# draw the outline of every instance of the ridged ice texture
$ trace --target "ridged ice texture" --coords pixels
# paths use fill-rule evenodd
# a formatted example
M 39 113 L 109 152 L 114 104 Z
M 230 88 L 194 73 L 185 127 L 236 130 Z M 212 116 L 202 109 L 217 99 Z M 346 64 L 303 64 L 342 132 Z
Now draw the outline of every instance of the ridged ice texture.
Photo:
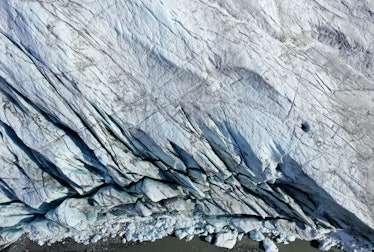
M 374 6 L 371 0 L 231 1 L 168 0 L 156 1 L 134 0 L 59 0 L 53 1 L 1 0 L 0 8 L 0 245 L 7 246 L 24 234 L 41 243 L 58 241 L 69 236 L 80 242 L 92 242 L 105 237 L 123 235 L 124 241 L 153 240 L 173 234 L 180 238 L 190 239 L 195 235 L 206 236 L 206 240 L 222 247 L 231 247 L 245 234 L 262 241 L 266 232 L 277 242 L 287 242 L 296 238 L 320 240 L 320 249 L 327 249 L 333 245 L 343 246 L 347 251 L 371 251 L 374 243 L 374 92 Z M 272 241 L 266 238 L 263 246 L 274 249 Z

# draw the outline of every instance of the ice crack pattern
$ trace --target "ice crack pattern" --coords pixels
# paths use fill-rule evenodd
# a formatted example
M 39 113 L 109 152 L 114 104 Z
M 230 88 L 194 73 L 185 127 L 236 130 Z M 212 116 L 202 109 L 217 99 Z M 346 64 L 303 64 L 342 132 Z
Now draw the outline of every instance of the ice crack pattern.
M 151 241 L 170 235 L 189 240 L 198 235 L 220 247 L 231 248 L 246 234 L 255 240 L 261 240 L 268 251 L 277 250 L 274 242 L 285 243 L 298 239 L 319 241 L 322 250 L 337 246 L 349 251 L 370 251 L 374 249 L 374 169 L 374 155 L 373 23 L 374 6 L 368 1 L 280 1 L 127 1 L 123 0 L 103 1 L 37 1 L 0 1 L 0 229 L 0 245 L 3 249 L 24 235 L 42 244 L 72 238 L 77 242 L 90 243 L 107 237 L 122 236 L 124 241 Z

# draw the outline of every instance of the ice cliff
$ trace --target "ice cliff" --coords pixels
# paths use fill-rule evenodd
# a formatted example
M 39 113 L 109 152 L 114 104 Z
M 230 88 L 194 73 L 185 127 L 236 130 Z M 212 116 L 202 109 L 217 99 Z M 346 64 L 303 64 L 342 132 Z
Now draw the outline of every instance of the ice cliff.
M 79 242 L 88 242 L 119 235 L 126 241 L 154 240 L 171 234 L 189 240 L 196 234 L 219 246 L 231 248 L 244 235 L 262 241 L 268 251 L 277 251 L 273 242 L 288 242 L 295 239 L 318 240 L 322 250 L 335 245 L 350 251 L 370 251 L 374 249 L 374 6 L 372 0 L 306 0 L 294 1 L 257 0 L 215 0 L 161 0 L 157 1 L 135 0 L 0 0 L 0 245 L 5 247 L 24 235 L 40 243 L 51 243 L 70 237 Z

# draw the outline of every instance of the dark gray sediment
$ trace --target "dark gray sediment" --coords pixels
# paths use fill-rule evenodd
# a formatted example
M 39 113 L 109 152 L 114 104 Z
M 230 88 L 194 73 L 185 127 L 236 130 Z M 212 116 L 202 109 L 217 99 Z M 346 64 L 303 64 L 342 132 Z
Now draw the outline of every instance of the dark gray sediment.
M 258 242 L 245 238 L 237 243 L 237 244 L 231 251 L 224 248 L 219 248 L 202 240 L 201 238 L 196 237 L 192 240 L 188 242 L 184 240 L 179 240 L 174 237 L 166 237 L 154 242 L 132 243 L 122 243 L 120 237 L 112 238 L 105 241 L 99 241 L 96 243 L 85 244 L 77 243 L 71 239 L 68 239 L 62 242 L 41 246 L 25 237 L 23 237 L 16 243 L 5 249 L 4 252 L 45 252 L 49 251 L 60 252 L 81 251 L 90 252 L 102 251 L 115 252 L 155 252 L 159 251 L 166 252 L 221 252 L 225 251 L 240 252 L 263 252 L 264 250 L 260 242 Z M 321 251 L 311 245 L 311 242 L 305 241 L 297 240 L 287 245 L 283 244 L 277 244 L 280 252 L 319 252 Z M 333 247 L 330 251 L 334 252 L 343 251 Z

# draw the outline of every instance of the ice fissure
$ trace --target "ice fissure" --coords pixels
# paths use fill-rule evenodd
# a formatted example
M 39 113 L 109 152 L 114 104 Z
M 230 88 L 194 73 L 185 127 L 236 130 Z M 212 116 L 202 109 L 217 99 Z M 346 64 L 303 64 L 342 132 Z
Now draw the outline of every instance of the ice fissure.
M 267 251 L 277 251 L 275 242 L 287 243 L 296 239 L 319 240 L 321 250 L 337 246 L 349 251 L 370 251 L 374 249 L 374 173 L 372 167 L 374 163 L 373 24 L 373 5 L 368 1 L 271 1 L 123 1 L 5 1 L 0 1 L 0 194 L 0 247 L 5 248 L 24 235 L 40 243 L 52 243 L 70 237 L 79 242 L 94 242 L 103 238 L 121 236 L 124 241 L 151 241 L 170 235 L 189 240 L 198 235 L 220 247 L 232 248 L 243 235 L 262 242 Z

